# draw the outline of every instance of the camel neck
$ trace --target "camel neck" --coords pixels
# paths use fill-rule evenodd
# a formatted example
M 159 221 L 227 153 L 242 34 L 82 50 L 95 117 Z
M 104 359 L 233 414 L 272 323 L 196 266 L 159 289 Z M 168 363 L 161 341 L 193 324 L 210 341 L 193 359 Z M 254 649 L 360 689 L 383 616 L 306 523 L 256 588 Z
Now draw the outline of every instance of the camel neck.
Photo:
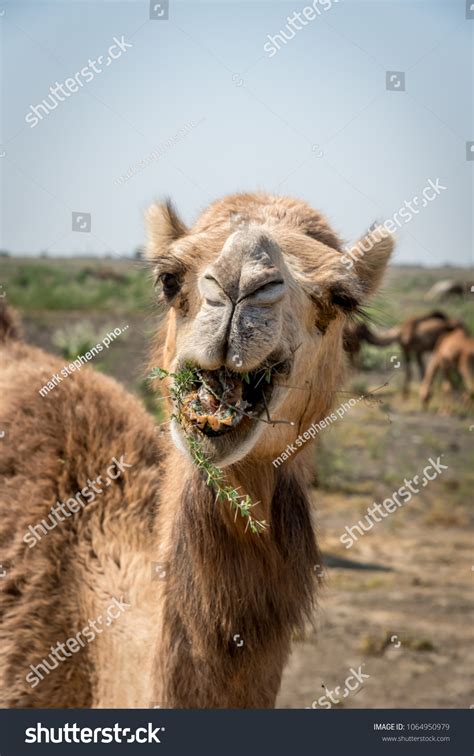
M 217 509 L 222 506 L 197 470 L 188 470 L 187 477 L 183 478 L 178 499 L 171 505 L 170 499 L 163 501 L 161 532 L 167 561 L 167 578 L 163 583 L 163 622 L 156 655 L 157 682 L 155 697 L 162 706 L 181 707 L 270 707 L 274 705 L 292 632 L 310 616 L 316 579 L 315 565 L 320 561 L 311 523 L 308 501 L 304 489 L 291 473 L 276 475 L 269 510 L 268 526 L 264 533 L 257 535 L 247 531 L 244 538 L 229 526 L 228 519 Z

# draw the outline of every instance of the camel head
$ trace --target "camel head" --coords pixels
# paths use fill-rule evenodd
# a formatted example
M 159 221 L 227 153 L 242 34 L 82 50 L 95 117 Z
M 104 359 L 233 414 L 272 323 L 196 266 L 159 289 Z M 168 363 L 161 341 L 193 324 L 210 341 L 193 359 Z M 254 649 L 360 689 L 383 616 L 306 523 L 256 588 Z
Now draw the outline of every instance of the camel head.
M 185 448 L 184 437 L 191 430 L 198 435 L 206 454 L 213 462 L 224 467 L 243 460 L 272 460 L 313 422 L 322 419 L 336 399 L 343 372 L 343 325 L 379 284 L 393 245 L 391 237 L 383 236 L 348 270 L 341 262 L 341 244 L 323 217 L 304 202 L 262 194 L 230 196 L 211 205 L 191 228 L 186 227 L 170 203 L 152 205 L 147 216 L 149 236 L 148 256 L 152 264 L 160 299 L 167 308 L 165 332 L 152 361 L 176 375 L 184 366 L 196 371 L 196 380 L 190 383 L 171 428 L 176 445 Z

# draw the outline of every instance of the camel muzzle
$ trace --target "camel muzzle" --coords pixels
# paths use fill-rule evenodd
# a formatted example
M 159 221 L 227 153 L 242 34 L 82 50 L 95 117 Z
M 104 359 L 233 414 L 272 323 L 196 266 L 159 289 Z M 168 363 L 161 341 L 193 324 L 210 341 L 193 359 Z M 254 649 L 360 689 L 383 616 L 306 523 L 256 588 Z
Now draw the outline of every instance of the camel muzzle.
M 190 426 L 211 437 L 225 434 L 238 426 L 244 419 L 257 420 L 269 404 L 273 392 L 275 371 L 270 367 L 263 367 L 248 373 L 237 373 L 222 367 L 216 370 L 195 369 L 196 379 L 188 391 L 181 397 L 178 415 L 182 426 L 185 428 Z

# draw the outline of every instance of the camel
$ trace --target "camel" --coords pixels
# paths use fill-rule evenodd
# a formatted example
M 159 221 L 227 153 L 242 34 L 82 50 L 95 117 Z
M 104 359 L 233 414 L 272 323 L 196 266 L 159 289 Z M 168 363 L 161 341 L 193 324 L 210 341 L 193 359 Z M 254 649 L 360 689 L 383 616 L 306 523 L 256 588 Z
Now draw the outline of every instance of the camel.
M 342 244 L 321 214 L 302 201 L 262 194 L 237 194 L 215 201 L 189 229 L 169 202 L 154 204 L 148 212 L 148 256 L 156 283 L 157 299 L 166 314 L 152 347 L 150 367 L 169 372 L 163 382 L 154 381 L 167 396 L 168 421 L 160 435 L 140 402 L 111 379 L 87 366 L 61 375 L 62 362 L 6 333 L 0 352 L 0 427 L 6 431 L 0 447 L 0 559 L 5 575 L 1 582 L 1 703 L 9 707 L 67 707 L 274 708 L 293 633 L 312 617 L 321 561 L 314 533 L 307 489 L 313 468 L 312 442 L 306 443 L 280 468 L 271 463 L 305 428 L 327 416 L 344 376 L 343 325 L 379 285 L 394 244 L 390 237 L 382 238 L 349 271 L 341 264 Z M 177 377 L 187 364 L 200 371 L 195 394 L 226 379 L 243 407 L 228 426 L 218 422 L 208 406 L 214 428 L 197 424 L 190 411 L 181 422 L 176 405 Z M 218 498 L 189 452 L 190 433 L 209 464 L 216 465 L 235 494 L 250 497 L 253 521 L 262 524 L 257 533 L 249 526 L 249 519 Z M 50 514 L 56 502 L 76 509 L 53 527 Z M 116 480 L 103 481 L 112 460 L 128 466 Z M 120 601 L 120 618 L 109 623 L 108 609 Z M 228 219 L 240 215 L 249 222 L 234 230 Z M 53 386 L 45 397 L 38 392 L 49 380 Z M 224 393 L 205 399 L 223 402 Z M 82 499 L 99 488 L 89 504 Z
M 432 393 L 433 383 L 439 371 L 443 373 L 447 386 L 454 387 L 454 373 L 461 377 L 468 398 L 474 398 L 474 339 L 467 332 L 466 328 L 461 325 L 443 336 L 438 342 L 428 364 L 425 376 L 420 389 L 420 397 L 424 406 L 428 406 Z
M 379 347 L 387 346 L 393 343 L 397 343 L 401 346 L 405 369 L 403 388 L 404 395 L 408 396 L 412 375 L 411 364 L 414 356 L 417 362 L 421 380 L 423 380 L 425 370 L 423 359 L 424 354 L 433 350 L 440 337 L 461 325 L 460 321 L 449 317 L 441 311 L 434 311 L 424 315 L 409 318 L 400 325 L 381 332 L 376 332 L 365 323 L 350 323 L 346 325 L 344 337 L 344 348 L 349 355 L 353 364 L 363 341 Z
M 382 346 L 392 343 L 395 339 L 394 332 L 388 331 L 382 334 L 374 332 L 370 327 L 367 322 L 363 321 L 352 320 L 347 322 L 344 328 L 343 335 L 343 345 L 344 351 L 348 354 L 350 362 L 353 367 L 357 366 L 360 353 L 364 342 L 377 346 Z
M 7 308 L 4 299 L 0 303 L 0 342 L 5 341 L 8 339 L 19 339 L 23 336 L 20 319 L 17 313 L 10 308 Z
M 445 279 L 436 282 L 429 290 L 424 297 L 425 300 L 442 300 L 458 296 L 463 296 L 473 290 L 473 284 L 470 282 Z

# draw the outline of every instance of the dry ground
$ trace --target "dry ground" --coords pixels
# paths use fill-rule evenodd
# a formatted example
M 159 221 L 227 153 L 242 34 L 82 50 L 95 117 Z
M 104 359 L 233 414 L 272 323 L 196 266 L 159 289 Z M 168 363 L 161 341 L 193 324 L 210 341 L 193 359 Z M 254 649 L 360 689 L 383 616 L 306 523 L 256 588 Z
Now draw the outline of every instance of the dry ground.
M 473 580 L 472 494 L 474 473 L 472 463 L 473 419 L 455 414 L 458 401 L 442 400 L 441 414 L 421 413 L 414 395 L 406 405 L 392 387 L 384 392 L 384 407 L 371 407 L 360 404 L 336 424 L 322 432 L 320 462 L 315 465 L 326 468 L 319 481 L 324 487 L 314 492 L 313 499 L 320 540 L 328 564 L 337 564 L 337 557 L 356 562 L 361 569 L 328 566 L 321 596 L 316 629 L 307 628 L 304 638 L 295 640 L 277 705 L 284 707 L 310 707 L 325 691 L 342 685 L 353 667 L 371 676 L 339 705 L 351 708 L 474 707 Z M 423 469 L 429 458 L 441 455 L 448 468 L 408 503 L 378 524 L 348 549 L 338 540 L 346 525 L 354 524 L 374 501 L 381 502 L 408 479 Z

